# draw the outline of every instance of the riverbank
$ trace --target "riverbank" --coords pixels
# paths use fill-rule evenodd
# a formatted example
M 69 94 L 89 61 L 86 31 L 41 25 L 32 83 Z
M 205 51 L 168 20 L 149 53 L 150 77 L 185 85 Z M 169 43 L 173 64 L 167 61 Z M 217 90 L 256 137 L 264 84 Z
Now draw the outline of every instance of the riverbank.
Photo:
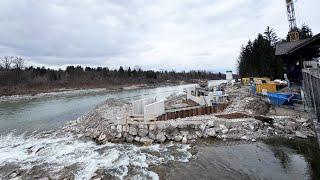
M 281 137 L 289 139 L 293 139 L 300 138 L 304 139 L 316 137 L 310 118 L 307 113 L 299 111 L 276 107 L 272 107 L 260 97 L 254 96 L 250 96 L 245 89 L 236 91 L 242 95 L 234 96 L 231 103 L 222 113 L 207 115 L 182 118 L 173 120 L 149 122 L 148 123 L 140 122 L 128 122 L 127 118 L 129 114 L 132 114 L 132 107 L 130 103 L 114 99 L 108 100 L 95 108 L 95 109 L 86 115 L 76 120 L 69 123 L 63 127 L 63 132 L 70 132 L 75 134 L 79 137 L 88 137 L 100 144 L 111 142 L 135 142 L 144 144 L 161 143 L 172 141 L 187 143 L 196 143 L 197 139 L 206 138 L 216 138 L 224 141 L 231 140 L 254 141 L 276 137 Z
M 62 96 L 71 96 L 84 95 L 96 93 L 104 93 L 117 91 L 126 90 L 145 89 L 149 89 L 158 87 L 173 86 L 185 84 L 185 82 L 178 82 L 177 83 L 173 83 L 151 84 L 141 84 L 117 86 L 113 86 L 105 88 L 68 88 L 52 89 L 48 89 L 42 92 L 43 91 L 34 92 L 30 94 L 29 91 L 25 91 L 22 93 L 13 95 L 5 96 L 0 96 L 0 102 L 10 102 L 28 100 L 57 97 Z

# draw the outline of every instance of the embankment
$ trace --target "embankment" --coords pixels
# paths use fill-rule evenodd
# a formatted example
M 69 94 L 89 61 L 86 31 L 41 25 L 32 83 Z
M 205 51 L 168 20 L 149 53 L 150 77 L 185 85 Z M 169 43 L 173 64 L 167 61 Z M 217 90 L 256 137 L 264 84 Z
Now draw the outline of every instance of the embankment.
M 145 144 L 150 144 L 154 142 L 161 143 L 168 141 L 173 141 L 187 143 L 192 143 L 201 138 L 215 138 L 225 140 L 231 139 L 234 140 L 255 141 L 258 139 L 263 139 L 273 137 L 283 137 L 289 139 L 315 137 L 311 122 L 306 115 L 299 112 L 294 111 L 284 114 L 279 111 L 270 110 L 270 105 L 258 97 L 252 97 L 244 96 L 233 100 L 231 104 L 223 113 L 183 118 L 172 120 L 149 122 L 134 122 L 128 121 L 127 116 L 132 111 L 129 103 L 111 99 L 100 105 L 91 112 L 75 121 L 70 122 L 63 129 L 64 132 L 71 132 L 76 134 L 80 137 L 88 137 L 99 143 L 103 144 L 107 142 L 137 142 Z

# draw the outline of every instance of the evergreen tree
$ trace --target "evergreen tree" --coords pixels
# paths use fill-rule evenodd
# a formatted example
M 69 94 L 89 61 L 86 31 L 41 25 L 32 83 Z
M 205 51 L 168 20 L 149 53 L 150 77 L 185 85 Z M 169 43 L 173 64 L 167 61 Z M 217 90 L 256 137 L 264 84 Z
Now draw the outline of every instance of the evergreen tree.
M 304 24 L 303 26 L 302 24 L 302 27 L 300 31 L 300 39 L 304 39 L 311 38 L 313 35 L 311 28 L 308 27 L 308 26 Z
M 131 74 L 132 72 L 130 67 L 129 66 L 127 73 L 129 78 L 130 76 L 131 78 Z
M 274 31 L 274 29 L 269 27 L 268 25 L 264 33 L 265 40 L 266 38 L 272 47 L 273 46 L 279 41 L 279 39 Z
M 281 60 L 275 56 L 275 49 L 274 45 L 278 39 L 274 31 L 268 27 L 267 27 L 264 37 L 261 33 L 257 37 L 253 42 L 249 41 L 246 46 L 242 46 L 240 54 L 238 60 L 238 72 L 241 77 L 251 77 L 258 76 L 262 77 L 264 76 L 272 78 L 278 78 L 282 76 L 283 70 L 283 66 Z
M 122 77 L 123 77 L 124 73 L 124 70 L 122 66 L 121 65 L 118 71 L 119 76 Z
M 307 25 L 303 24 L 301 28 L 302 29 L 296 28 L 295 31 L 297 31 L 299 34 L 299 39 L 301 40 L 313 37 L 313 34 L 311 28 Z M 286 38 L 286 41 L 289 42 L 290 40 L 289 33 Z

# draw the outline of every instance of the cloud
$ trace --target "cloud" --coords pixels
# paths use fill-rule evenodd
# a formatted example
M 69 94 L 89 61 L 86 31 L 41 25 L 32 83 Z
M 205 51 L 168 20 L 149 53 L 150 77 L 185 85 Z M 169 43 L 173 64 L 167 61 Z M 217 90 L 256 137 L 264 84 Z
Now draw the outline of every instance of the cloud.
M 170 69 L 181 70 L 200 69 L 218 71 L 222 71 L 226 69 L 235 69 L 236 61 L 241 45 L 254 38 L 259 32 L 263 32 L 267 25 L 272 26 L 281 37 L 285 36 L 288 30 L 285 7 L 285 3 L 278 0 L 263 0 L 259 1 L 249 0 L 201 0 L 197 1 L 189 0 L 157 0 L 153 1 L 139 0 L 70 0 L 66 1 L 54 0 L 47 1 L 25 0 L 1 0 L 0 5 L 0 55 L 17 55 L 22 56 L 29 60 L 29 64 L 42 65 L 58 68 L 71 64 L 94 66 L 107 66 L 111 68 L 117 68 L 121 65 L 126 67 L 137 65 L 147 69 Z M 320 27 L 317 16 L 312 9 L 320 5 L 319 0 L 298 1 L 297 8 L 298 24 L 302 21 L 310 26 L 314 32 L 320 32 Z

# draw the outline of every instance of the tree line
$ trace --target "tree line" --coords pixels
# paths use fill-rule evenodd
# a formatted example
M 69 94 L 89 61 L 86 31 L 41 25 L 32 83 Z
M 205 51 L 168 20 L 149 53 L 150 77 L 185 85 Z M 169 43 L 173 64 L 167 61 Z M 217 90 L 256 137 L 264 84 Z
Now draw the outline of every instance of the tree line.
M 22 57 L 12 57 L 6 56 L 0 58 L 0 95 L 5 95 L 26 93 L 30 90 L 43 90 L 53 88 L 76 88 L 99 87 L 109 87 L 125 85 L 144 84 L 173 83 L 182 81 L 189 82 L 194 82 L 200 79 L 220 79 L 225 78 L 225 75 L 220 73 L 214 73 L 206 71 L 184 71 L 180 72 L 163 70 L 164 71 L 144 70 L 139 67 L 131 67 L 125 68 L 121 66 L 117 69 L 110 69 L 107 67 L 97 67 L 67 66 L 66 69 L 52 69 L 44 67 L 32 67 L 34 66 L 24 67 L 25 61 Z
M 264 33 L 258 35 L 253 41 L 249 40 L 247 44 L 242 46 L 241 49 L 240 54 L 238 58 L 238 63 L 237 67 L 239 76 L 242 77 L 269 77 L 273 79 L 282 78 L 284 73 L 286 69 L 284 61 L 275 55 L 275 48 L 277 43 L 289 41 L 289 37 L 286 37 L 286 39 L 279 39 L 274 30 L 268 26 Z M 309 38 L 313 36 L 311 29 L 307 25 L 303 25 L 301 29 L 296 29 L 299 33 L 300 39 L 304 39 Z

